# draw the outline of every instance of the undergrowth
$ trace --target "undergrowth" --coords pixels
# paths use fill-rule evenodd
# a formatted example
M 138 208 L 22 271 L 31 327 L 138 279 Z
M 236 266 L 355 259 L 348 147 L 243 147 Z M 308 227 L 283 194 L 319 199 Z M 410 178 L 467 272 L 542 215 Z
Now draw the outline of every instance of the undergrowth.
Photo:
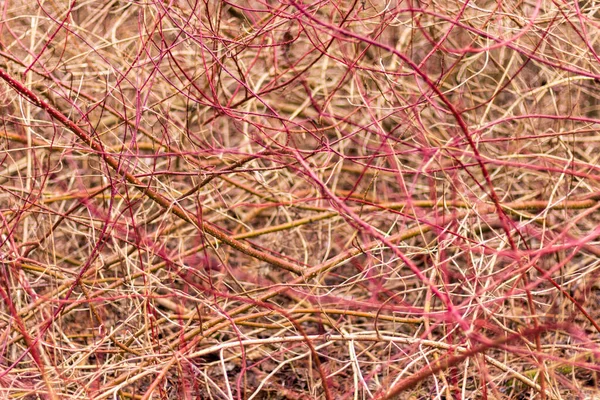
M 381 1 L 377 0 L 269 1 L 3 1 L 0 31 L 0 298 L 0 394 L 7 399 L 597 399 L 600 318 L 600 167 L 600 57 L 600 5 L 595 1 Z

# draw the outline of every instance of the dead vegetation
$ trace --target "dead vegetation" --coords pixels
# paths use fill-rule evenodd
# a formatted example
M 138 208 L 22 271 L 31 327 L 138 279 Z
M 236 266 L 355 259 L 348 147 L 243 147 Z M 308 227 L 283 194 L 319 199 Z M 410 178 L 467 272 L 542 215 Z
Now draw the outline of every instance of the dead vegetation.
M 7 399 L 598 399 L 600 228 L 599 114 L 600 60 L 597 54 L 600 22 L 597 2 L 526 2 L 241 1 L 84 1 L 6 2 L 2 4 L 0 63 L 2 125 L 0 163 L 0 394 Z

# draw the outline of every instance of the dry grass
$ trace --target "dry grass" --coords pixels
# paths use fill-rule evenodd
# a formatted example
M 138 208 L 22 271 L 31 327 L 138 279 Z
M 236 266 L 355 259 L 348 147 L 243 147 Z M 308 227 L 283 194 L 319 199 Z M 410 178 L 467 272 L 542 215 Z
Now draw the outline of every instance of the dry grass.
M 0 163 L 0 397 L 14 399 L 130 399 L 598 399 L 600 296 L 600 167 L 600 96 L 600 6 L 595 1 L 447 2 L 320 1 L 65 1 L 19 2 L 6 0 L 2 5 L 0 66 L 2 123 Z

